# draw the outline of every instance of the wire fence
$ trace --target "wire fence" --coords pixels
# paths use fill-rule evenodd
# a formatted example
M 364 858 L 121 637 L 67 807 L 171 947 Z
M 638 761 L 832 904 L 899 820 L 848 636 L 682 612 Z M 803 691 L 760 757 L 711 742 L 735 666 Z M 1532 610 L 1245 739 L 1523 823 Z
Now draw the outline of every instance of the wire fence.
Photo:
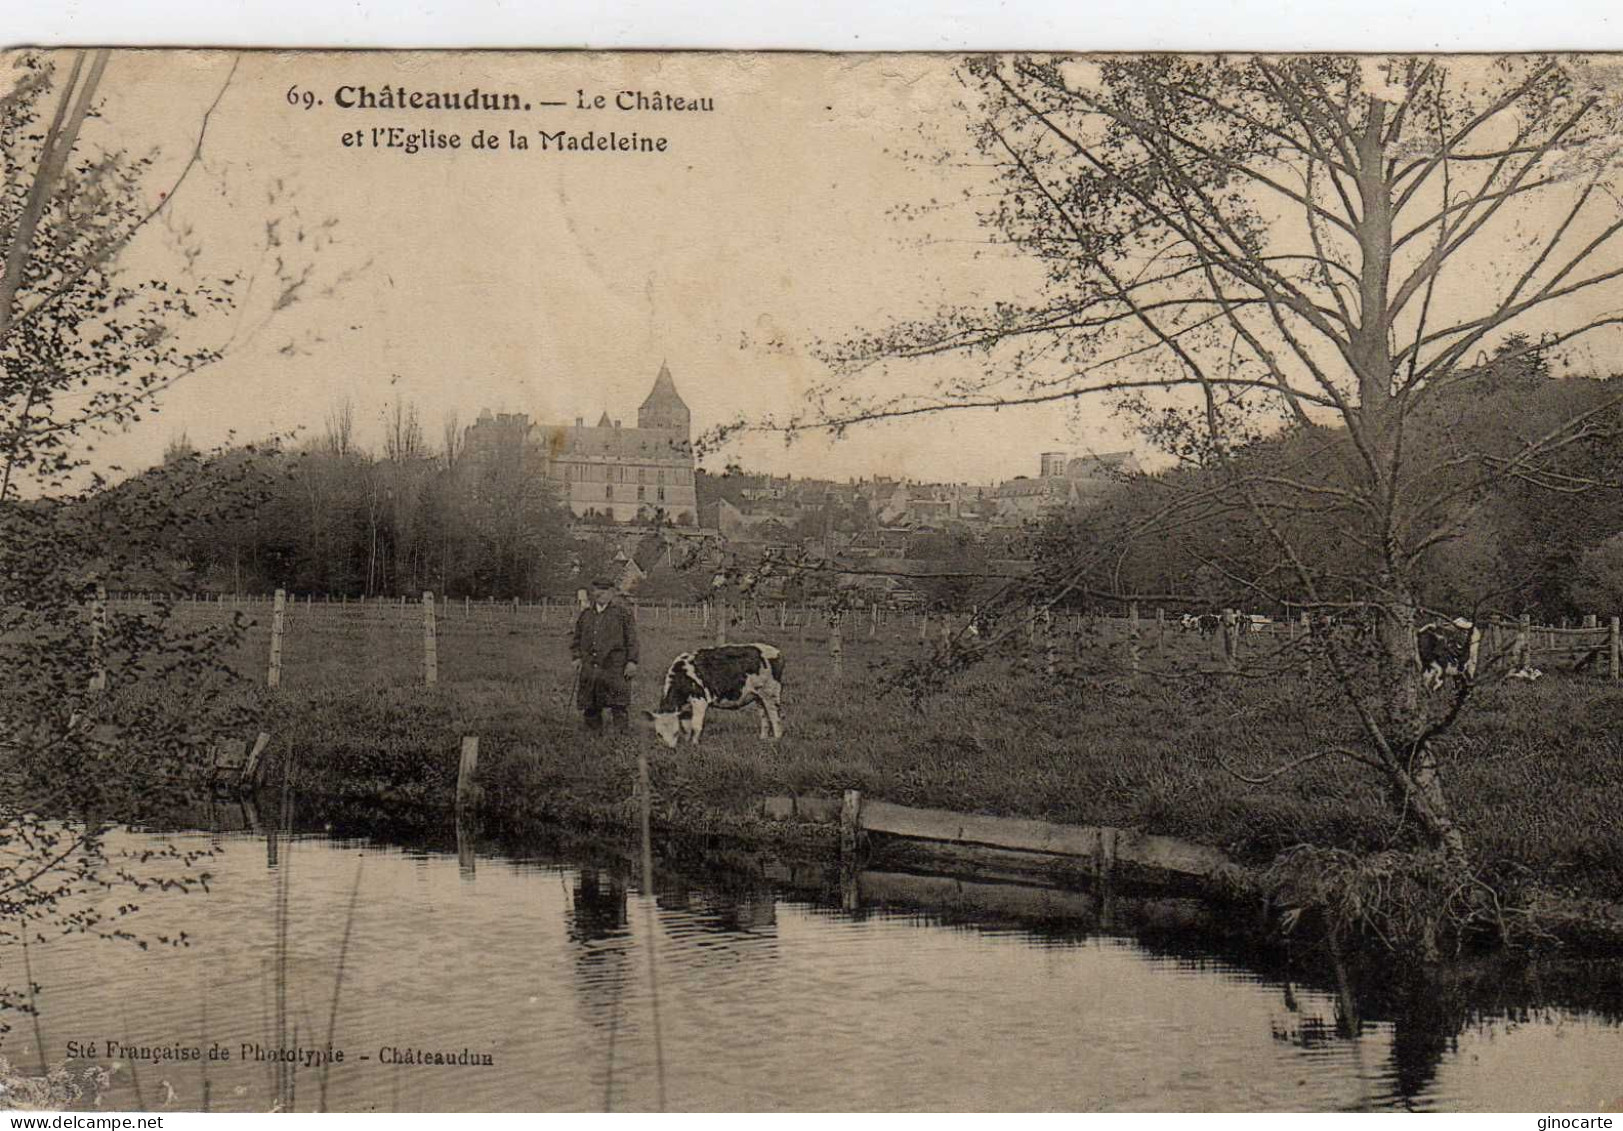
M 818 648 L 840 665 L 847 651 L 902 647 L 914 652 L 950 642 L 999 643 L 1025 649 L 1052 671 L 1070 659 L 1088 654 L 1103 665 L 1127 671 L 1311 669 L 1328 629 L 1305 613 L 1280 618 L 1230 609 L 1202 615 L 1171 615 L 1161 606 L 1144 616 L 1132 601 L 1123 613 L 1042 608 L 1005 609 L 996 622 L 982 610 L 897 609 L 874 605 L 854 609 L 763 601 L 676 602 L 623 598 L 640 630 L 679 636 L 681 647 L 757 641 Z M 165 601 L 181 623 L 220 623 L 240 613 L 248 619 L 244 663 L 263 666 L 266 684 L 279 687 L 288 652 L 308 654 L 314 647 L 360 666 L 410 668 L 421 683 L 437 683 L 442 665 L 469 670 L 498 667 L 518 636 L 542 640 L 567 634 L 582 606 L 573 600 L 421 597 L 354 598 L 280 592 L 273 595 L 168 596 L 118 592 L 96 602 L 92 625 L 102 625 L 109 610 L 140 614 Z M 1586 616 L 1578 626 L 1533 624 L 1525 615 L 1518 620 L 1494 619 L 1477 625 L 1482 671 L 1516 672 L 1525 678 L 1551 670 L 1618 681 L 1623 660 L 1618 617 Z

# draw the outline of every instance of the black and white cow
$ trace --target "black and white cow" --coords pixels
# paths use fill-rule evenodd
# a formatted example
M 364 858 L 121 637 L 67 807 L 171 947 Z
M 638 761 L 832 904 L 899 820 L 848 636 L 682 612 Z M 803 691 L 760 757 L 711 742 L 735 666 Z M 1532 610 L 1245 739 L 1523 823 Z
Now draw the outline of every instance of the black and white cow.
M 666 674 L 659 710 L 645 712 L 661 742 L 674 749 L 684 734 L 696 745 L 702 733 L 708 708 L 737 709 L 753 702 L 761 708 L 760 737 L 781 737 L 781 697 L 783 662 L 779 648 L 762 643 L 704 648 L 676 656 Z
M 1422 683 L 1431 691 L 1440 689 L 1446 675 L 1475 678 L 1482 633 L 1480 628 L 1466 618 L 1456 618 L 1449 622 L 1429 622 L 1416 630 L 1416 646 L 1421 672 Z

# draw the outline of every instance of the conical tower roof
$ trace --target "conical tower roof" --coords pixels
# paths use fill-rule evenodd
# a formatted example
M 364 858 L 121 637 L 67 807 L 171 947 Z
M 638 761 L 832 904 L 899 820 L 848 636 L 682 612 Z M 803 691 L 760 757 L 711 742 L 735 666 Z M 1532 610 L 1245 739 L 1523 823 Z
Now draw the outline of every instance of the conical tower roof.
M 650 392 L 642 404 L 643 409 L 687 408 L 677 391 L 667 363 L 662 361 L 660 369 Z

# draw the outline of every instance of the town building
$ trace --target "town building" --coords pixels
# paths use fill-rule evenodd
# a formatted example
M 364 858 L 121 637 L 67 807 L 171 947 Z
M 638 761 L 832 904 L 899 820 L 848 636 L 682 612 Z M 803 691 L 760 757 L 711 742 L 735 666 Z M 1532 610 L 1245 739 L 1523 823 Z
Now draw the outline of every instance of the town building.
M 532 422 L 526 414 L 492 414 L 486 409 L 464 434 L 464 452 L 474 466 L 516 462 L 524 474 L 535 476 L 552 485 L 577 518 L 693 526 L 698 518 L 690 410 L 677 391 L 668 365 L 662 364 L 650 391 L 639 408 L 635 427 L 625 427 L 605 411 L 594 426 L 579 417 L 572 426 Z
M 1019 477 L 1000 484 L 994 494 L 997 518 L 1005 521 L 1038 518 L 1063 510 L 1096 502 L 1116 490 L 1128 478 L 1141 472 L 1136 458 L 1132 452 L 1093 454 L 1072 458 L 1063 452 L 1046 452 L 1039 455 L 1039 475 L 1033 478 Z

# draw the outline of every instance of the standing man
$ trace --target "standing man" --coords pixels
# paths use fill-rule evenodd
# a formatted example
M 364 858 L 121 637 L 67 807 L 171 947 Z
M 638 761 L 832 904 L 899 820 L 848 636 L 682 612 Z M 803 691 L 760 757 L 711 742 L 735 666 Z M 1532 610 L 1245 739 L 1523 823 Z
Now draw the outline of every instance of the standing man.
M 577 683 L 577 702 L 584 712 L 584 726 L 590 733 L 603 731 L 603 710 L 611 712 L 614 729 L 623 732 L 629 729 L 630 679 L 638 669 L 639 649 L 634 620 L 630 612 L 615 600 L 616 586 L 608 579 L 600 578 L 592 582 L 590 603 L 578 616 L 571 639 L 571 651 Z

